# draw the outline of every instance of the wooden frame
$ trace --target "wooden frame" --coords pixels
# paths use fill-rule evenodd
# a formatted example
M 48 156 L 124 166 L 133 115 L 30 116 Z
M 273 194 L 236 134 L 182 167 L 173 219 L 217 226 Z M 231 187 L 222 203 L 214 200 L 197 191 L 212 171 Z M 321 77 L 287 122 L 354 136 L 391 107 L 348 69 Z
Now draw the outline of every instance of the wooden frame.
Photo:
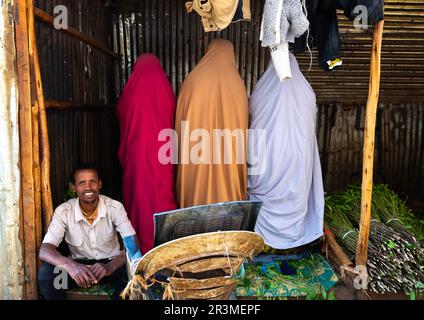
M 35 28 L 35 17 L 46 23 L 53 25 L 54 18 L 34 6 L 34 0 L 17 0 L 14 7 L 15 13 L 15 40 L 17 55 L 19 103 L 20 166 L 21 177 L 20 216 L 21 225 L 19 235 L 23 250 L 24 268 L 23 299 L 37 299 L 37 271 L 39 264 L 38 253 L 42 240 L 43 231 L 46 232 L 53 215 L 53 208 L 50 183 L 50 152 L 46 108 L 53 105 L 57 107 L 73 107 L 64 103 L 54 103 L 50 105 L 44 99 Z M 64 31 L 79 40 L 84 42 L 118 59 L 119 55 L 108 49 L 95 40 L 88 37 L 73 28 Z
M 29 37 L 30 58 L 31 68 L 31 73 L 33 80 L 32 85 L 34 89 L 34 103 L 37 113 L 34 122 L 38 127 L 37 138 L 39 138 L 39 147 L 38 151 L 39 155 L 39 168 L 41 179 L 39 187 L 41 195 L 41 205 L 42 215 L 41 219 L 44 225 L 44 232 L 47 232 L 47 227 L 51 220 L 53 215 L 53 207 L 50 186 L 50 152 L 48 131 L 44 97 L 39 60 L 36 35 L 35 32 L 34 9 L 34 5 L 32 0 L 27 0 L 28 9 Z
M 53 210 L 50 186 L 50 155 L 47 124 L 37 46 L 34 19 L 34 4 L 32 0 L 17 0 L 15 7 L 15 39 L 17 55 L 19 102 L 20 165 L 21 179 L 21 216 L 20 239 L 22 244 L 24 261 L 24 271 L 23 298 L 28 299 L 37 299 L 37 267 L 40 263 L 38 256 L 39 248 L 42 242 L 43 226 L 45 232 L 53 214 Z
M 46 23 L 53 25 L 54 18 L 43 11 L 34 7 L 33 0 L 16 0 L 16 17 L 15 26 L 18 74 L 20 142 L 21 198 L 21 226 L 20 235 L 24 256 L 25 281 L 23 285 L 24 299 L 37 299 L 37 289 L 36 278 L 39 244 L 41 243 L 42 225 L 47 226 L 53 214 L 50 185 L 50 154 L 48 137 L 47 122 L 39 62 L 34 25 L 34 16 Z M 384 21 L 380 21 L 375 25 L 372 49 L 369 93 L 367 105 L 364 144 L 362 190 L 360 230 L 355 265 L 366 267 L 371 214 L 371 204 L 373 173 L 374 149 L 376 114 L 378 103 L 380 80 L 381 50 Z M 105 47 L 97 41 L 86 36 L 75 29 L 63 30 L 70 35 L 118 59 L 119 55 Z M 351 265 L 351 261 L 344 256 L 334 239 L 330 237 L 329 244 L 341 263 Z M 61 107 L 73 107 L 70 105 Z
M 27 9 L 27 5 L 25 0 L 18 0 L 16 4 L 16 12 L 15 30 L 17 57 L 18 83 L 19 97 L 19 120 L 20 154 L 21 190 L 21 217 L 20 238 L 22 245 L 24 259 L 23 263 L 24 269 L 23 299 L 37 299 L 36 267 L 37 259 L 36 214 L 36 196 L 34 170 L 33 171 L 34 157 L 33 122 L 31 95 L 31 87 L 30 64 L 28 36 Z

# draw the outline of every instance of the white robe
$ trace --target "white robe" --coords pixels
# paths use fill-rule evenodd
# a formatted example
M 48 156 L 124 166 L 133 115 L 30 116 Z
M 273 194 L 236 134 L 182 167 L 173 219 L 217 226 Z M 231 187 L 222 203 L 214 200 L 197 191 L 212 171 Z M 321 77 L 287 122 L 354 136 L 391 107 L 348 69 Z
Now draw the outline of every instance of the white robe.
M 256 86 L 250 98 L 251 129 L 266 129 L 266 150 L 262 145 L 262 153 L 257 164 L 265 170 L 262 174 L 251 175 L 250 170 L 248 180 L 248 192 L 251 200 L 258 200 L 264 203 L 258 217 L 255 231 L 263 236 L 266 244 L 277 249 L 285 249 L 297 247 L 311 242 L 322 236 L 323 232 L 324 208 L 324 195 L 321 168 L 316 136 L 316 97 L 310 85 L 301 72 L 295 57 L 290 53 L 290 62 L 293 78 L 282 82 L 278 78 L 272 62 Z M 256 154 L 259 146 L 256 131 L 254 137 L 249 143 L 249 153 Z

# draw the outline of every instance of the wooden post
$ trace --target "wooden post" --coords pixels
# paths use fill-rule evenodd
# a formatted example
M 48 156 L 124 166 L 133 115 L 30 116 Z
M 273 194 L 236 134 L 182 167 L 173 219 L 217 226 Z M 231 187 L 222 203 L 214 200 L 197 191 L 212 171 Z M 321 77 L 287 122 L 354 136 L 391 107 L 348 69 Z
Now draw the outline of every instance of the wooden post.
M 28 35 L 29 39 L 28 44 L 28 51 L 30 64 L 31 94 L 32 120 L 32 124 L 33 156 L 34 187 L 35 193 L 34 199 L 35 205 L 35 225 L 36 247 L 36 254 L 38 258 L 39 249 L 42 241 L 43 230 L 42 232 L 41 201 L 41 180 L 40 157 L 39 124 L 38 125 L 39 109 L 39 103 L 36 90 L 36 79 L 34 71 L 34 52 L 37 47 L 31 40 L 33 34 L 35 34 L 34 28 L 35 28 L 34 22 L 33 5 L 32 0 L 26 0 L 27 8 Z M 37 258 L 38 266 L 40 266 L 40 262 Z
M 49 100 L 45 100 L 44 107 L 45 105 L 45 109 L 53 109 L 51 108 L 60 109 L 95 109 L 99 110 L 110 109 L 114 107 L 112 105 L 104 104 L 86 104 L 79 102 L 67 101 Z
M 38 119 L 39 131 L 38 131 L 40 143 L 39 142 L 41 163 L 41 197 L 42 219 L 44 228 L 44 232 L 46 232 L 53 215 L 53 208 L 50 183 L 50 152 L 48 130 L 44 96 L 42 84 L 41 74 L 35 29 L 34 14 L 34 4 L 32 0 L 27 0 L 29 21 L 29 41 L 31 50 L 30 50 L 33 68 L 32 70 L 35 81 L 34 87 L 36 92 L 36 99 L 38 103 Z
M 36 252 L 36 223 L 34 175 L 33 166 L 33 141 L 31 93 L 30 83 L 31 83 L 28 39 L 27 8 L 25 0 L 20 0 L 16 2 L 16 11 L 15 32 L 17 59 L 19 99 L 19 120 L 20 154 L 21 190 L 21 233 L 20 231 L 24 260 L 24 272 L 23 295 L 24 299 L 37 299 L 36 269 L 36 263 L 37 259 Z
M 352 267 L 353 267 L 353 263 L 345 253 L 338 243 L 337 242 L 334 235 L 328 227 L 325 227 L 325 235 L 326 243 L 329 247 L 334 253 L 337 259 L 341 264 L 341 266 Z
M 380 83 L 381 59 L 381 51 L 384 21 L 384 19 L 375 25 L 374 30 L 370 70 L 369 93 L 366 110 L 364 141 L 364 146 L 362 182 L 361 215 L 359 229 L 359 235 L 355 262 L 357 267 L 360 266 L 366 269 L 367 257 L 367 250 L 370 230 L 371 210 L 373 179 L 374 145 L 375 137 L 376 118 L 378 103 Z M 366 290 L 366 282 L 362 284 L 362 288 Z

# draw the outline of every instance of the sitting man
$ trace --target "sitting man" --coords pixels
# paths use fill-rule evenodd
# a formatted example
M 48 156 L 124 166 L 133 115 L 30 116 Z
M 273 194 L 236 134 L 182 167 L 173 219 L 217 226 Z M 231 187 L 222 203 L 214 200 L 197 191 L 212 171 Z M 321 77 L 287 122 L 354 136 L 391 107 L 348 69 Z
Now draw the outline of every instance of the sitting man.
M 72 188 L 78 197 L 60 205 L 56 210 L 40 249 L 39 258 L 45 262 L 39 270 L 38 280 L 41 294 L 46 300 L 59 300 L 66 299 L 66 289 L 72 289 L 77 287 L 88 288 L 95 284 L 102 283 L 108 283 L 115 289 L 112 299 L 119 299 L 119 294 L 125 287 L 128 281 L 125 250 L 121 252 L 117 234 L 118 231 L 125 242 L 131 241 L 139 245 L 133 228 L 121 203 L 99 194 L 102 184 L 97 169 L 85 163 L 74 170 L 72 178 Z M 57 249 L 64 238 L 70 248 L 70 257 L 65 257 Z M 67 283 L 62 283 L 64 273 L 66 277 Z

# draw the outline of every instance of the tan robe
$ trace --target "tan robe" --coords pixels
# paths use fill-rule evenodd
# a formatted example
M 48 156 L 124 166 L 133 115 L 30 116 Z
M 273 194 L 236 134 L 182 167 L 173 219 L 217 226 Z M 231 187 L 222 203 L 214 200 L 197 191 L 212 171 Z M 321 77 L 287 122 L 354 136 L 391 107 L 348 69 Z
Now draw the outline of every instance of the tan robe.
M 183 83 L 178 99 L 176 117 L 176 128 L 179 138 L 179 161 L 176 186 L 177 198 L 180 208 L 222 202 L 247 200 L 246 132 L 248 128 L 248 99 L 245 86 L 240 77 L 237 68 L 232 44 L 226 40 L 219 39 L 213 41 L 209 46 L 205 55 Z M 236 136 L 225 139 L 221 135 L 221 139 L 214 137 L 214 129 L 227 129 Z M 196 136 L 193 130 L 204 129 Z M 200 156 L 201 163 L 193 163 L 193 160 L 199 162 L 196 156 Z M 204 133 L 208 133 L 209 139 L 205 138 Z M 185 125 L 182 121 L 188 121 Z

